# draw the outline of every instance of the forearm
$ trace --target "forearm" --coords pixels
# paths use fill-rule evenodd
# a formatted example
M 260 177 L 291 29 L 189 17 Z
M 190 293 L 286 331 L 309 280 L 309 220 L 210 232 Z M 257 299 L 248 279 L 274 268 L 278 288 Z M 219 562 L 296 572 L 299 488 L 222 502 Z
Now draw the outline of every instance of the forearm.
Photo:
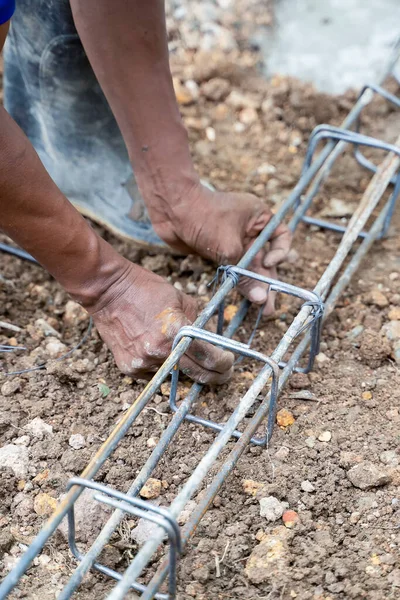
M 29 141 L 4 109 L 0 106 L 0 228 L 18 244 L 33 255 L 65 288 L 75 298 L 88 307 L 97 299 L 101 289 L 120 275 L 117 267 L 119 256 L 109 245 L 96 234 L 63 195 L 48 175 Z
M 140 188 L 147 204 L 166 203 L 170 205 L 178 201 L 198 181 L 190 155 L 186 130 L 182 123 L 173 88 L 169 66 L 167 38 L 163 0 L 93 0 L 71 0 L 75 24 L 93 68 L 121 129 Z

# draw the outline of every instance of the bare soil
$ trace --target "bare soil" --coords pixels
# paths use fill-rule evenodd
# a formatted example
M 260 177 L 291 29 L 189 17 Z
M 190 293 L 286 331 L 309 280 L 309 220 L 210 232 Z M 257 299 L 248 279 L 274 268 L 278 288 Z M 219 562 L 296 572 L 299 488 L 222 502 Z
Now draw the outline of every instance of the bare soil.
M 321 350 L 325 358 L 308 377 L 294 376 L 278 403 L 292 412 L 295 420 L 291 427 L 276 427 L 269 451 L 250 446 L 203 519 L 179 564 L 179 599 L 291 599 L 305 600 L 398 598 L 400 594 L 400 511 L 399 426 L 400 375 L 392 349 L 380 330 L 392 319 L 388 314 L 400 305 L 400 213 L 397 209 L 388 239 L 376 244 L 324 326 Z M 0 412 L 0 445 L 27 443 L 29 461 L 27 474 L 20 478 L 7 468 L 0 470 L 0 574 L 5 574 L 42 526 L 49 508 L 40 509 L 39 494 L 59 499 L 71 477 L 79 474 L 145 385 L 122 376 L 95 331 L 87 342 L 68 359 L 58 363 L 50 361 L 46 370 L 1 379 Z M 195 79 L 201 94 L 192 104 L 181 105 L 198 171 L 220 189 L 250 191 L 278 206 L 298 179 L 309 133 L 321 121 L 339 125 L 356 98 L 354 92 L 336 98 L 316 93 L 311 86 L 278 76 L 268 83 L 257 74 L 257 53 L 244 50 L 236 55 L 203 55 L 184 51 L 173 60 L 173 74 L 181 80 Z M 89 325 L 84 314 L 66 312 L 67 296 L 42 268 L 0 253 L 0 319 L 17 324 L 24 330 L 16 335 L 0 329 L 0 341 L 26 345 L 27 352 L 1 356 L 2 371 L 30 368 L 47 360 L 49 340 L 37 319 L 45 319 L 58 333 L 67 348 L 77 343 Z M 96 479 L 125 492 L 152 449 L 148 438 L 157 440 L 171 418 L 165 392 L 153 398 Z M 213 432 L 185 423 L 153 475 L 164 482 L 159 502 L 168 505 L 214 439 Z M 204 284 L 213 278 L 214 266 L 195 257 L 184 258 L 145 253 L 102 233 L 120 252 L 198 297 L 201 306 L 211 297 Z M 68 552 L 64 533 L 57 532 L 10 598 L 55 598 L 76 564 Z M 293 242 L 299 256 L 294 263 L 281 266 L 281 279 L 312 289 L 332 257 L 339 238 L 336 234 L 300 225 Z M 202 393 L 197 413 L 221 421 L 229 416 L 260 367 L 243 361 L 228 385 Z M 350 154 L 343 155 L 314 207 L 315 215 L 335 197 L 348 203 L 358 202 L 371 174 L 359 167 Z M 285 541 L 284 565 L 259 584 L 249 579 L 245 564 L 265 533 Z M 270 352 L 295 314 L 296 306 L 282 297 L 275 316 L 262 322 L 252 346 L 261 351 Z M 384 101 L 375 101 L 364 116 L 365 131 L 394 140 L 400 128 L 400 118 Z M 103 561 L 123 572 L 138 546 L 129 536 L 137 521 L 128 519 L 105 551 Z M 273 495 L 298 513 L 300 522 L 284 536 L 281 521 L 270 523 L 260 515 L 260 498 Z M 383 487 L 364 490 L 354 487 L 347 475 L 350 468 L 362 461 L 371 461 L 392 480 Z M 85 600 L 104 597 L 113 585 L 110 580 L 92 572 L 87 576 L 76 597 Z M 243 105 L 233 106 L 215 91 L 216 100 L 207 99 L 205 83 L 216 76 L 228 82 L 228 88 L 244 95 Z M 53 428 L 53 432 L 40 439 L 23 428 L 37 416 Z M 245 341 L 251 332 L 255 314 L 253 310 L 236 337 Z M 85 446 L 76 450 L 68 444 L 72 434 L 83 434 Z M 261 484 L 255 497 L 244 490 L 245 479 Z M 93 539 L 98 523 L 91 520 L 81 540 Z M 297 399 L 304 389 L 313 394 L 313 401 Z M 331 432 L 330 442 L 318 441 L 321 432 Z M 312 484 L 313 492 L 303 491 L 305 479 Z M 230 300 L 233 305 L 240 300 L 234 294 Z

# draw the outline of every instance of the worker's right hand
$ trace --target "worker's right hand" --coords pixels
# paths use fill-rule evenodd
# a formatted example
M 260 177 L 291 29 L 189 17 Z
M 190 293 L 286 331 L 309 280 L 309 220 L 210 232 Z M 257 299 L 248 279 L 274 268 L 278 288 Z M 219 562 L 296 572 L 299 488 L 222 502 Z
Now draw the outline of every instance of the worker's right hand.
M 170 353 L 173 340 L 181 327 L 193 323 L 197 315 L 197 304 L 192 298 L 179 291 L 162 278 L 155 274 L 129 262 L 121 257 L 125 264 L 121 270 L 122 276 L 99 296 L 96 302 L 88 309 L 103 340 L 113 353 L 116 363 L 123 373 L 139 378 L 148 379 L 159 367 Z M 197 382 L 211 384 L 221 384 L 227 381 L 232 374 L 234 357 L 232 353 L 223 350 L 204 342 L 194 341 L 180 361 L 181 371 Z

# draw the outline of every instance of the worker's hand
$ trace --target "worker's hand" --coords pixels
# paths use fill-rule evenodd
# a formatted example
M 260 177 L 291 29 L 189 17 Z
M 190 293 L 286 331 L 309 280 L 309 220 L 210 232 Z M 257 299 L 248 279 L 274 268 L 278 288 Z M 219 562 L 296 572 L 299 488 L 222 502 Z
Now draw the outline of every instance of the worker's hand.
M 210 191 L 199 183 L 179 202 L 168 208 L 168 215 L 162 207 L 150 208 L 149 213 L 154 227 L 161 238 L 173 248 L 186 253 L 197 253 L 220 264 L 236 264 L 243 254 L 251 245 L 273 215 L 267 206 L 255 196 L 245 193 L 226 193 Z M 289 252 L 292 238 L 291 233 L 285 225 L 281 224 L 275 231 L 266 247 L 255 258 L 250 268 L 260 274 L 276 279 L 276 266 L 286 258 Z M 242 279 L 239 288 L 249 300 L 257 304 L 267 303 L 263 314 L 271 314 L 274 309 L 274 294 L 268 294 L 268 286 L 254 280 Z
M 193 299 L 179 291 L 159 276 L 121 258 L 126 264 L 122 270 L 123 276 L 103 293 L 92 307 L 88 309 L 103 340 L 112 351 L 119 369 L 124 373 L 139 378 L 148 379 L 159 367 L 169 355 L 174 338 L 181 327 L 193 323 L 197 315 L 197 305 Z M 206 343 L 194 340 L 180 362 L 181 370 L 192 379 L 201 383 L 222 384 L 230 378 L 233 368 L 233 354 Z

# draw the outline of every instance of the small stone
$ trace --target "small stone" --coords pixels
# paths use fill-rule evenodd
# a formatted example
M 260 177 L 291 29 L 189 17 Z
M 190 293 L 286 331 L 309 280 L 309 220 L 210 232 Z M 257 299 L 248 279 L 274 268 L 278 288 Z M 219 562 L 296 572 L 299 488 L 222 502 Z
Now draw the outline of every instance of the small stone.
M 28 431 L 35 437 L 42 440 L 45 436 L 51 436 L 53 433 L 53 427 L 45 422 L 39 417 L 37 417 L 25 425 L 24 429 Z
M 216 132 L 214 128 L 212 127 L 207 127 L 205 131 L 207 139 L 211 142 L 215 142 L 216 138 Z
M 196 96 L 190 88 L 183 84 L 181 82 L 178 78 L 173 78 L 173 83 L 175 94 L 178 104 L 185 106 L 194 103 L 196 99 Z
M 255 480 L 245 479 L 247 480 L 243 480 L 242 485 L 244 493 L 248 495 L 255 496 L 256 496 L 257 492 L 263 488 L 264 484 L 254 481 Z
M 78 434 L 72 434 L 70 437 L 68 442 L 70 446 L 76 450 L 82 449 L 86 446 L 86 442 L 85 438 L 82 434 L 76 433 Z
M 185 507 L 181 512 L 177 520 L 179 525 L 183 525 L 187 523 L 196 507 L 197 506 L 196 501 L 192 500 L 188 501 Z
M 398 307 L 393 307 L 389 310 L 388 317 L 390 320 L 394 320 L 395 321 L 400 320 L 400 307 L 396 306 Z
M 40 492 L 35 498 L 34 501 L 34 511 L 40 516 L 48 516 L 53 513 L 57 505 L 57 500 L 48 494 Z
M 330 431 L 324 431 L 318 436 L 318 440 L 322 442 L 327 442 L 331 441 L 332 435 Z
M 395 341 L 400 340 L 400 321 L 398 320 L 392 320 L 385 324 L 382 328 L 382 332 L 386 335 L 387 339 L 391 341 Z
M 400 587 L 400 569 L 394 569 L 388 576 L 388 582 L 392 584 L 395 587 Z
M 387 298 L 380 290 L 376 289 L 374 289 L 369 292 L 366 296 L 365 301 L 367 304 L 371 304 L 381 308 L 388 306 L 389 302 Z
M 225 99 L 228 94 L 230 90 L 230 84 L 228 80 L 219 77 L 215 77 L 202 84 L 201 88 L 201 92 L 207 99 L 218 102 Z
M 253 108 L 250 107 L 242 109 L 239 114 L 239 121 L 245 125 L 249 125 L 254 123 L 258 120 L 258 116 L 257 111 Z
M 257 585 L 262 583 L 271 581 L 272 578 L 278 577 L 287 571 L 289 554 L 286 543 L 286 539 L 282 536 L 270 534 L 272 535 L 265 535 L 260 543 L 252 552 L 246 563 L 245 572 L 246 576 L 252 583 Z
M 286 462 L 289 456 L 290 450 L 289 452 L 289 448 L 282 446 L 274 455 L 276 459 L 282 462 Z
M 1 389 L 1 394 L 4 396 L 10 396 L 20 390 L 21 386 L 21 380 L 17 378 L 7 380 L 2 386 Z
M 244 479 L 242 482 L 243 492 L 249 496 L 255 496 L 259 490 L 261 490 L 264 486 L 264 484 L 259 482 L 260 481 L 253 481 L 253 479 Z
M 236 314 L 238 310 L 238 306 L 236 305 L 227 305 L 224 309 L 224 319 L 228 322 L 230 322 Z
M 28 447 L 30 443 L 31 439 L 29 436 L 25 435 L 23 435 L 13 440 L 13 443 L 16 445 L 20 445 Z
M 11 443 L 0 448 L 0 467 L 9 467 L 18 479 L 26 479 L 28 474 L 29 454 L 28 449 L 24 446 L 18 446 Z
M 162 484 L 160 480 L 153 478 L 149 478 L 145 484 L 140 491 L 140 496 L 144 498 L 149 499 L 157 498 L 161 492 Z
M 326 363 L 330 361 L 330 359 L 325 353 L 321 352 L 316 356 L 315 361 L 320 365 Z
M 289 510 L 285 510 L 282 516 L 282 520 L 285 526 L 286 527 L 290 529 L 295 527 L 299 522 L 300 521 L 298 513 L 296 511 L 288 509 Z
M 58 358 L 64 354 L 67 350 L 66 345 L 56 338 L 52 337 L 48 337 L 48 342 L 45 347 L 46 352 L 48 356 L 52 359 Z
M 292 412 L 284 408 L 283 408 L 278 411 L 278 412 L 276 416 L 276 421 L 279 426 L 283 428 L 285 428 L 291 425 L 296 421 Z
M 346 337 L 351 340 L 355 340 L 356 339 L 362 334 L 364 330 L 364 326 L 362 325 L 358 325 L 356 326 L 348 332 L 347 331 Z
M 372 399 L 372 392 L 367 390 L 362 393 L 362 399 L 367 401 Z
M 355 512 L 352 512 L 349 518 L 349 522 L 352 524 L 357 524 L 361 517 L 361 513 L 357 511 L 353 511 Z
M 146 519 L 140 518 L 138 522 L 136 527 L 131 530 L 131 538 L 140 546 L 150 539 L 151 539 L 158 535 L 160 530 L 157 524 Z
M 44 334 L 45 337 L 52 336 L 58 338 L 60 337 L 60 333 L 45 320 L 46 319 L 40 318 L 35 321 L 35 327 Z
M 400 275 L 398 272 L 393 272 L 389 274 L 389 278 L 391 281 L 395 281 L 399 279 Z
M 301 482 L 301 488 L 304 492 L 311 493 L 315 491 L 315 488 L 309 480 L 303 480 L 305 481 Z
M 378 467 L 372 463 L 367 461 L 364 461 L 354 466 L 347 472 L 347 476 L 353 486 L 363 490 L 383 486 L 391 482 L 391 476 L 385 473 Z
M 260 516 L 265 517 L 269 522 L 274 522 L 281 518 L 286 507 L 287 507 L 287 503 L 283 503 L 273 496 L 268 496 L 260 500 Z
M 156 438 L 152 437 L 150 437 L 147 441 L 146 446 L 147 444 L 147 447 L 151 449 L 151 448 L 155 448 L 157 444 L 157 442 Z
M 259 103 L 249 96 L 246 95 L 241 92 L 236 90 L 232 90 L 232 91 L 229 95 L 226 100 L 226 104 L 231 107 L 236 109 L 240 109 L 249 108 L 256 109 L 259 107 Z
M 310 448 L 314 448 L 316 443 L 316 439 L 314 436 L 310 436 L 306 438 L 305 441 L 306 446 Z
M 63 318 L 65 325 L 70 326 L 76 326 L 81 323 L 87 320 L 88 315 L 84 308 L 78 303 L 74 301 L 70 300 L 66 303 Z
M 399 465 L 399 458 L 397 452 L 394 450 L 388 450 L 383 452 L 382 452 L 379 457 L 381 462 L 386 465 L 393 467 L 395 467 Z
M 339 198 L 331 198 L 328 205 L 321 211 L 320 216 L 323 217 L 333 217 L 338 218 L 347 217 L 352 215 L 355 209 L 355 203 L 349 203 Z

